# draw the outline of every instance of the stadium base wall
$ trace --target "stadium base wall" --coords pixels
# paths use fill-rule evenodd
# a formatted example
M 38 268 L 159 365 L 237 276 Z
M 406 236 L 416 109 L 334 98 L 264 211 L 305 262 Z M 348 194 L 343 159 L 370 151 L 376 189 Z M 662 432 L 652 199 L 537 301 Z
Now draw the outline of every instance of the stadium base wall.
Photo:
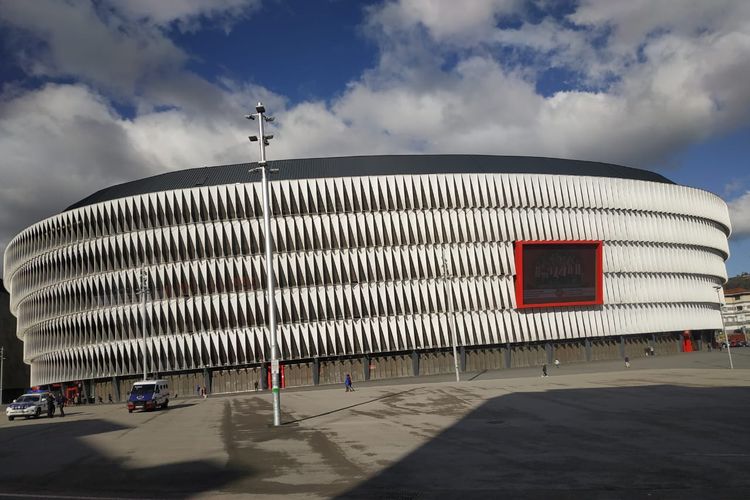
M 461 372 L 477 372 L 518 368 L 540 367 L 544 364 L 552 364 L 556 358 L 563 364 L 622 359 L 626 356 L 632 359 L 648 357 L 652 346 L 656 355 L 674 355 L 682 352 L 682 339 L 680 333 L 669 333 L 559 341 L 555 343 L 544 342 L 514 345 L 469 347 L 458 349 Z M 411 377 L 418 375 L 447 375 L 455 372 L 452 350 L 432 350 L 394 353 L 390 355 L 370 355 L 300 361 L 282 364 L 283 374 L 281 382 L 283 388 L 343 384 L 346 374 L 350 374 L 354 384 L 370 380 L 382 380 Z M 270 383 L 268 364 L 226 369 L 217 368 L 160 376 L 169 381 L 171 394 L 180 398 L 197 397 L 196 386 L 206 386 L 211 394 L 237 393 L 267 390 Z M 126 401 L 129 389 L 142 377 L 119 378 L 92 381 L 93 397 L 100 397 L 106 402 L 110 393 L 116 402 Z M 692 344 L 693 351 L 706 350 L 710 334 L 695 331 Z
M 634 359 L 648 356 L 652 347 L 657 355 L 675 354 L 681 352 L 681 336 L 677 333 L 663 333 L 533 343 L 497 346 L 472 346 L 459 349 L 459 365 L 462 371 L 474 372 L 515 368 L 539 367 L 556 359 L 565 364 L 590 361 L 620 359 L 626 356 Z M 376 355 L 359 355 L 329 359 L 292 361 L 283 364 L 282 387 L 341 384 L 348 372 L 354 381 L 379 380 L 425 375 L 451 374 L 455 371 L 452 349 L 435 349 Z M 267 388 L 270 383 L 268 379 L 268 366 L 255 364 L 243 367 L 215 368 L 164 375 L 169 380 L 172 394 L 193 395 L 196 387 L 206 385 L 214 393 L 230 393 L 250 391 Z M 116 382 L 111 379 L 100 379 L 93 382 L 92 392 L 106 401 L 111 393 L 114 399 L 118 391 L 124 399 L 134 381 L 140 380 L 139 376 L 118 377 Z M 706 348 L 707 341 L 700 332 L 693 335 L 693 351 Z

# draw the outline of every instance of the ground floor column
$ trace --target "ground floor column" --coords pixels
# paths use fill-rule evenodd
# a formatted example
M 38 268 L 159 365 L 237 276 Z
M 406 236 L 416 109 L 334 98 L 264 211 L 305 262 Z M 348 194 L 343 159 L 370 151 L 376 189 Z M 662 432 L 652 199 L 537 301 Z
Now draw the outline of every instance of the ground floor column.
M 113 378 L 112 376 L 112 389 L 114 394 L 113 395 L 114 401 L 119 402 L 121 401 L 120 397 L 121 398 L 119 382 L 118 377 L 114 376 Z
M 313 360 L 312 372 L 313 386 L 314 384 L 316 386 L 320 384 L 320 360 L 317 356 Z

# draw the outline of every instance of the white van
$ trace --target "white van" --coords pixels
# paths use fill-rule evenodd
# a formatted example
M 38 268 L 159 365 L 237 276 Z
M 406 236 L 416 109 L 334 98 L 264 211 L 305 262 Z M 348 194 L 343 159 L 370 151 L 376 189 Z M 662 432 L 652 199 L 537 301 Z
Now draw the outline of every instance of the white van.
M 147 380 L 135 382 L 129 394 L 127 405 L 128 411 L 132 413 L 132 411 L 139 408 L 148 411 L 158 408 L 167 408 L 169 403 L 169 398 L 170 394 L 167 380 L 161 379 L 156 380 Z

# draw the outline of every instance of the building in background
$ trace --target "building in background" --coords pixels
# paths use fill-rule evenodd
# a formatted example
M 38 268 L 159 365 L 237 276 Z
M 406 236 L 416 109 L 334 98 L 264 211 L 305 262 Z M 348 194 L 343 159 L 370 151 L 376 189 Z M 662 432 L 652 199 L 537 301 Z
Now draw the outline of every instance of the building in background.
M 24 392 L 29 387 L 30 379 L 30 366 L 23 362 L 23 344 L 17 336 L 16 319 L 11 313 L 9 308 L 10 298 L 3 285 L 4 281 L 0 280 L 0 346 L 4 347 L 3 377 L 2 398 L 0 404 L 8 402 Z
M 543 158 L 457 155 L 353 157 L 275 161 L 280 172 L 272 183 L 274 272 L 283 382 L 285 386 L 339 382 L 349 372 L 355 380 L 450 372 L 453 368 L 452 339 L 455 331 L 462 370 L 540 365 L 553 359 L 572 362 L 698 349 L 722 327 L 716 287 L 725 283 L 730 225 L 726 203 L 709 192 L 678 185 L 655 173 L 608 164 Z M 267 382 L 269 357 L 261 189 L 250 163 L 172 172 L 107 188 L 24 230 L 8 244 L 4 257 L 4 274 L 33 384 L 63 383 L 83 387 L 84 392 L 119 395 L 143 371 L 142 310 L 136 291 L 142 269 L 148 277 L 146 357 L 153 371 L 171 380 L 174 393 L 192 393 L 204 383 L 214 392 L 249 390 Z
M 740 288 L 724 289 L 725 304 L 722 309 L 722 313 L 724 321 L 725 335 L 720 335 L 717 341 L 726 343 L 727 339 L 726 335 L 729 335 L 731 342 L 733 339 L 735 344 L 741 341 L 747 344 L 750 331 L 750 290 Z

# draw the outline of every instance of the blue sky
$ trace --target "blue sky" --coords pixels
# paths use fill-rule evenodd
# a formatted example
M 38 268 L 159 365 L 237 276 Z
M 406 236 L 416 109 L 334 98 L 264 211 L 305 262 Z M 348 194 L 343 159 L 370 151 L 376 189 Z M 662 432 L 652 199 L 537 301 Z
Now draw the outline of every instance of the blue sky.
M 261 99 L 277 117 L 270 156 L 278 158 L 397 153 L 466 153 L 547 156 L 601 161 L 655 170 L 677 182 L 715 192 L 728 202 L 734 228 L 728 274 L 750 271 L 750 69 L 750 2 L 722 0 L 610 0 L 567 2 L 508 0 L 401 0 L 360 2 L 341 0 L 130 0 L 0 1 L 0 250 L 21 229 L 108 185 L 172 169 L 255 160 L 255 152 L 245 140 L 251 129 L 242 116 Z

